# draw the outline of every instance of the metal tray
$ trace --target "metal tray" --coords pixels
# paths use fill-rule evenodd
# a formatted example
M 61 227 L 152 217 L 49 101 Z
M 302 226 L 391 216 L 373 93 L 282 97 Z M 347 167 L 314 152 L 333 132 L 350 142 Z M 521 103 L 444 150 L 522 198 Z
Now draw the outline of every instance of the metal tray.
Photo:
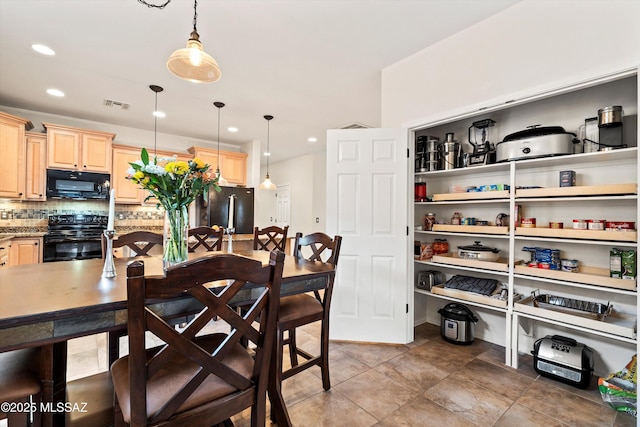
M 602 320 L 611 313 L 613 306 L 607 302 L 607 304 L 593 302 L 546 294 L 540 294 L 540 289 L 531 292 L 531 298 L 534 306 L 564 312 L 575 315 L 591 318 L 597 320 Z

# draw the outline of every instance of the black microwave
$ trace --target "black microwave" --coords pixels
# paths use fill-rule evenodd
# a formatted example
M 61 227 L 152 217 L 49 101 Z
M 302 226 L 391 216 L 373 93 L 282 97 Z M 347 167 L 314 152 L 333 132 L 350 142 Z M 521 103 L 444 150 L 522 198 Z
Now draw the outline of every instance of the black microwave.
M 108 199 L 109 195 L 110 181 L 110 175 L 108 174 L 74 171 L 47 169 L 46 197 L 52 199 L 60 198 L 67 199 L 90 200 L 101 200 Z

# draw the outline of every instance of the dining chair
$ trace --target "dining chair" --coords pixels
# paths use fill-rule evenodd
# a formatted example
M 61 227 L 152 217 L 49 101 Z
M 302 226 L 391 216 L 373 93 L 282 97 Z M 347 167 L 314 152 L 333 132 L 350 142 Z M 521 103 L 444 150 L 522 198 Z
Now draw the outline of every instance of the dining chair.
M 275 226 L 269 226 L 262 229 L 255 227 L 254 230 L 254 250 L 263 250 L 270 251 L 274 249 L 277 249 L 286 253 L 286 244 L 287 234 L 289 226 L 283 228 Z
M 136 231 L 119 235 L 113 240 L 113 249 L 124 247 L 129 248 L 134 256 L 148 256 L 151 249 L 157 245 L 162 247 L 163 243 L 163 234 L 146 231 Z M 119 356 L 119 339 L 127 334 L 124 330 L 109 331 L 107 340 L 108 350 L 108 362 L 110 366 Z M 102 258 L 105 259 L 106 247 L 106 238 L 103 234 L 102 239 Z
M 145 276 L 144 260 L 137 260 L 129 264 L 127 270 L 127 303 L 129 354 L 110 365 L 116 398 L 115 426 L 128 425 L 136 427 L 147 425 L 209 427 L 222 422 L 250 407 L 252 426 L 264 425 L 266 421 L 266 395 L 276 329 L 284 256 L 281 251 L 272 251 L 268 265 L 263 266 L 262 262 L 234 254 L 223 253 L 195 259 L 167 269 L 164 276 Z M 183 299 L 188 296 L 194 298 L 205 307 L 183 330 L 176 330 L 153 309 L 170 300 Z M 229 324 L 231 332 L 197 335 L 215 315 Z M 241 317 L 230 305 L 234 298 L 246 301 L 248 297 L 253 303 L 245 315 Z M 146 349 L 146 334 L 147 330 L 165 343 L 158 348 Z M 240 345 L 240 337 L 246 337 L 252 344 L 249 350 Z
M 41 414 L 39 406 L 41 401 L 42 387 L 40 364 L 40 348 L 27 348 L 0 353 L 0 400 L 3 404 L 0 410 L 0 419 L 7 419 L 7 427 L 41 426 Z M 25 410 L 26 407 L 35 411 Z
M 156 245 L 163 246 L 163 235 L 161 234 L 147 231 L 135 231 L 117 236 L 113 240 L 113 249 L 127 247 L 133 252 L 134 256 L 144 256 L 149 255 L 149 251 Z M 102 239 L 102 254 L 104 260 L 106 249 L 106 238 L 103 234 Z
M 217 231 L 213 228 L 205 226 L 203 226 L 188 229 L 188 236 L 191 238 L 188 245 L 188 252 L 196 252 L 197 249 L 201 247 L 208 251 L 220 251 L 222 248 L 224 234 L 224 230 L 221 226 Z
M 342 237 L 337 235 L 333 238 L 323 233 L 317 232 L 303 237 L 302 233 L 297 233 L 293 249 L 293 256 L 300 261 L 304 260 L 312 262 L 329 263 L 334 266 L 334 273 L 330 277 L 323 292 L 316 291 L 312 294 L 300 294 L 281 298 L 277 336 L 277 374 L 279 382 L 292 376 L 312 366 L 319 366 L 321 370 L 323 387 L 326 391 L 330 389 L 329 362 L 329 313 L 335 275 L 335 269 L 337 265 L 340 251 Z M 320 355 L 315 356 L 297 347 L 296 338 L 296 328 L 315 322 L 321 322 L 320 343 Z M 291 367 L 287 370 L 283 370 L 283 360 L 284 348 L 288 344 Z M 298 363 L 298 355 L 306 360 L 302 363 Z M 288 332 L 286 340 L 283 335 Z

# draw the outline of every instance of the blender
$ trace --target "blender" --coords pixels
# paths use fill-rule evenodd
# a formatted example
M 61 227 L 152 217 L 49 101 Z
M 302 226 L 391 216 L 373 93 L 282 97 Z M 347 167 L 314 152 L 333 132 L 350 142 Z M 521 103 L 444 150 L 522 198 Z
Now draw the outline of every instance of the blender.
M 467 166 L 475 166 L 495 163 L 496 159 L 496 152 L 494 144 L 489 140 L 494 138 L 489 136 L 490 130 L 496 123 L 493 119 L 484 119 L 479 121 L 473 122 L 468 131 L 469 142 L 473 147 L 473 153 L 470 154 L 468 158 Z

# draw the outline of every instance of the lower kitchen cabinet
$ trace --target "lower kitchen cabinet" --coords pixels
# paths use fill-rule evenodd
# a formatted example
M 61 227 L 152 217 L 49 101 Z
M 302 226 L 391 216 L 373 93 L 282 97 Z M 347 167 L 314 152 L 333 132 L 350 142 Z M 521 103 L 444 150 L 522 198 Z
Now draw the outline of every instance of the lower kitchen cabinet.
M 42 262 L 42 238 L 15 238 L 11 240 L 11 244 L 9 258 L 9 264 L 12 266 L 26 264 L 36 264 Z

